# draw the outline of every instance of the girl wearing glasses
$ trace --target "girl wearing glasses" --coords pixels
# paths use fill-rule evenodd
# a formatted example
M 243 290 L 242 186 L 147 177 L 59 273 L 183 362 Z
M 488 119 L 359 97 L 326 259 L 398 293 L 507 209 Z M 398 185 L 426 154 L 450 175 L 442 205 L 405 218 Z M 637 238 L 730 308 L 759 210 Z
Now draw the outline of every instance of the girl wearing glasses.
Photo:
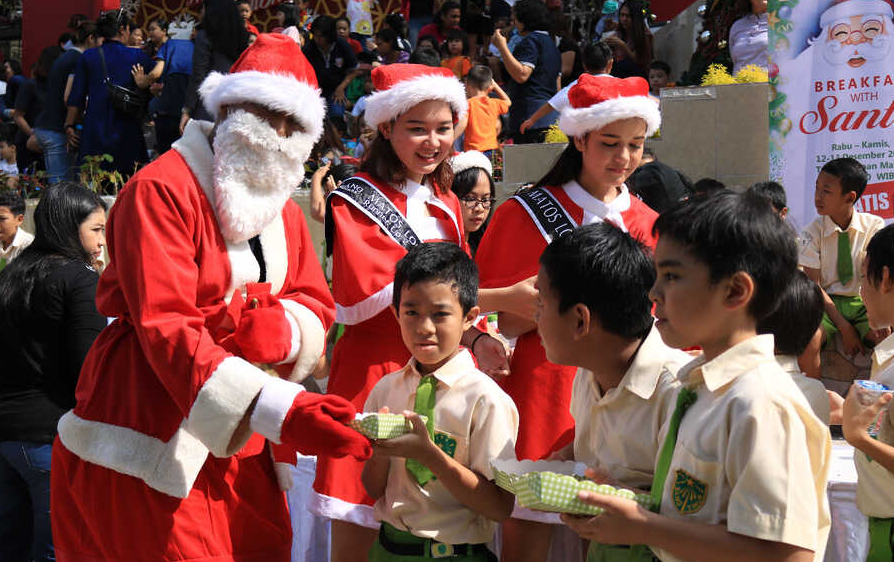
M 462 213 L 462 218 L 467 240 L 473 255 L 476 251 L 485 231 L 495 203 L 495 188 L 492 177 L 492 165 L 489 159 L 482 153 L 478 151 L 467 151 L 454 156 L 450 162 L 454 176 L 451 189 L 460 200 Z

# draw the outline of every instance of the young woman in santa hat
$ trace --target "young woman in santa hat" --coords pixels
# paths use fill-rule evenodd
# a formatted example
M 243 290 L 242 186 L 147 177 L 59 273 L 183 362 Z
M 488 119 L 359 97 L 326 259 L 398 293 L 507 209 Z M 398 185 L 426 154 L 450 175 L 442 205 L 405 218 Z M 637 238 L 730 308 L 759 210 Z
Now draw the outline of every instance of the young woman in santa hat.
M 368 100 L 364 119 L 378 131 L 357 176 L 346 180 L 329 198 L 326 216 L 327 247 L 333 258 L 332 288 L 336 303 L 337 321 L 347 326 L 334 350 L 328 392 L 342 396 L 362 408 L 372 387 L 384 375 L 402 368 L 410 358 L 391 310 L 394 266 L 412 244 L 427 241 L 451 241 L 467 249 L 459 200 L 450 190 L 452 174 L 447 158 L 451 156 L 455 122 L 468 110 L 463 86 L 448 69 L 409 64 L 396 64 L 374 68 L 372 78 L 376 91 Z M 369 550 L 380 524 L 373 518 L 372 499 L 367 496 L 361 482 L 362 463 L 320 457 L 310 510 L 332 520 L 332 562 L 356 561 L 356 553 Z M 463 344 L 475 353 L 483 370 L 494 375 L 506 375 L 508 366 L 502 344 L 474 328 L 464 336 Z M 481 295 L 482 306 L 489 310 L 518 301 L 533 301 L 533 290 L 522 285 Z
M 562 112 L 558 126 L 571 138 L 568 146 L 548 173 L 532 188 L 518 194 L 497 209 L 476 254 L 482 288 L 505 287 L 538 272 L 538 257 L 550 240 L 580 225 L 607 220 L 653 248 L 655 243 L 651 231 L 656 213 L 630 194 L 624 182 L 639 164 L 645 139 L 659 127 L 660 117 L 657 104 L 648 97 L 648 83 L 641 78 L 618 79 L 613 77 L 585 75 L 569 91 L 570 106 Z M 504 337 L 518 337 L 510 366 L 511 375 L 500 383 L 515 402 L 521 415 L 516 451 L 519 459 L 540 459 L 548 457 L 571 443 L 574 433 L 574 425 L 569 408 L 575 368 L 556 365 L 547 360 L 533 319 L 501 310 L 499 326 Z M 552 526 L 517 518 L 504 523 L 503 555 L 506 560 L 546 560 Z

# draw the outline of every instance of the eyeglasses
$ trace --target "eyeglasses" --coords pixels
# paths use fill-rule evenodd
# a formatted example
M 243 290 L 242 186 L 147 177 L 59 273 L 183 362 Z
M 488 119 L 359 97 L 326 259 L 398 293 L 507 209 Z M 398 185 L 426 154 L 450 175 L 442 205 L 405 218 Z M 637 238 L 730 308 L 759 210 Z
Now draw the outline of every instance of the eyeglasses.
M 466 208 L 470 209 L 474 209 L 480 204 L 483 209 L 486 210 L 490 209 L 492 207 L 496 200 L 495 198 L 491 198 L 479 199 L 472 197 L 464 197 L 460 199 L 460 200 Z

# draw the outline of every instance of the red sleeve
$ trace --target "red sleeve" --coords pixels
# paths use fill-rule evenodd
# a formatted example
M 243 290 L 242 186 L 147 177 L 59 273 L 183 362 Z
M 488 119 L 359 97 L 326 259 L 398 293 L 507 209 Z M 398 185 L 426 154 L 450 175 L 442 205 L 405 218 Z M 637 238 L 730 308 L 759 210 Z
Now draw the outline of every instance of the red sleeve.
M 289 261 L 287 279 L 278 297 L 292 300 L 306 307 L 316 315 L 327 330 L 332 324 L 335 316 L 334 301 L 316 254 L 306 221 L 300 207 L 292 201 L 288 201 L 284 211 Z
M 653 225 L 658 216 L 656 212 L 635 196 L 631 195 L 631 205 L 629 209 L 622 214 L 626 225 L 631 235 L 654 251 L 657 239 L 653 234 Z
M 538 260 L 546 245 L 545 240 L 527 213 L 517 201 L 510 199 L 498 207 L 493 216 L 476 253 L 476 260 L 479 270 L 481 288 L 493 288 L 506 287 L 537 274 L 539 268 Z

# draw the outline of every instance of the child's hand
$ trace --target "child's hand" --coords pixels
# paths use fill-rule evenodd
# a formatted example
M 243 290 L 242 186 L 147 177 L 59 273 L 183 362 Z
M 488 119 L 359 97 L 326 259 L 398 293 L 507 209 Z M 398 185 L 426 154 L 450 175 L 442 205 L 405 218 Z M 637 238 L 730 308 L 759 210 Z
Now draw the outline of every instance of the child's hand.
M 882 409 L 886 407 L 892 398 L 892 394 L 885 394 L 881 396 L 872 404 L 864 407 L 859 401 L 857 384 L 852 385 L 844 402 L 842 410 L 842 428 L 845 439 L 856 447 L 861 441 L 871 438 L 867 432 L 867 428 L 873 423 Z
M 497 89 L 497 85 L 494 79 L 493 81 L 493 78 L 487 90 L 488 93 L 495 91 Z
M 830 407 L 830 416 L 829 425 L 841 425 L 842 421 L 844 399 L 836 392 L 830 390 L 826 390 L 829 399 Z
M 851 357 L 853 357 L 864 351 L 859 335 L 855 328 L 851 324 L 846 324 L 844 328 L 841 332 L 844 350 L 845 354 Z
M 509 375 L 509 358 L 505 347 L 500 341 L 486 333 L 483 337 L 479 337 L 473 342 L 471 351 L 477 359 L 480 370 L 492 378 L 497 379 Z
M 583 538 L 605 544 L 637 544 L 642 542 L 644 534 L 642 525 L 647 524 L 650 513 L 641 507 L 635 501 L 623 498 L 584 491 L 580 491 L 577 498 L 584 503 L 605 509 L 604 514 L 594 517 L 582 517 L 566 514 L 561 514 L 560 518 L 570 529 Z
M 430 438 L 425 424 L 418 414 L 409 410 L 402 413 L 410 422 L 412 429 L 409 433 L 392 439 L 374 440 L 373 445 L 374 454 L 381 456 L 412 458 L 424 464 L 431 458 L 432 453 L 438 450 Z M 379 413 L 388 413 L 387 407 L 380 410 Z

